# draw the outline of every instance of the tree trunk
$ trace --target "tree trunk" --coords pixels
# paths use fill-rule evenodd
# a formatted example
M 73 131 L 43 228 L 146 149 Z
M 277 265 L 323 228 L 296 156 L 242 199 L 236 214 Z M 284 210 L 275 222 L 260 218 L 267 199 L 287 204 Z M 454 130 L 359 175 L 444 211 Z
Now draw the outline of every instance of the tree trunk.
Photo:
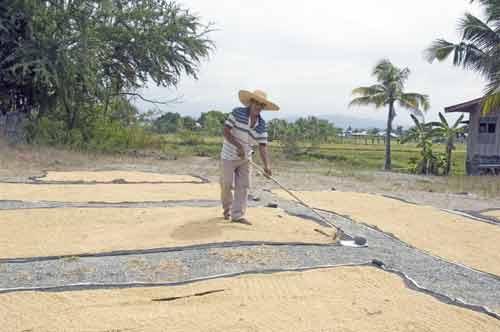
M 394 103 L 392 100 L 389 105 L 389 109 L 387 121 L 386 137 L 385 142 L 385 159 L 384 170 L 391 170 L 392 167 L 391 162 L 391 139 L 392 125 L 394 110 Z
M 452 154 L 452 150 L 453 142 L 449 141 L 446 148 L 446 166 L 445 175 L 449 175 L 451 171 L 451 166 L 452 158 L 451 160 Z

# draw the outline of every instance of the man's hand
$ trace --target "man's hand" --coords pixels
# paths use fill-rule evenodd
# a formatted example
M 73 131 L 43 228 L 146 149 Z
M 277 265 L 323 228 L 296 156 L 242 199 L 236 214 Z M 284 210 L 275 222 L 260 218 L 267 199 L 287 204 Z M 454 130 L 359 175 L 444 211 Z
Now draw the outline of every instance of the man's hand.
M 237 151 L 238 157 L 242 159 L 243 160 L 247 160 L 245 151 L 243 147 L 236 139 L 232 134 L 231 131 L 231 127 L 225 126 L 224 129 L 224 137 L 233 145 L 237 148 Z
M 268 177 L 272 176 L 272 172 L 270 166 L 269 159 L 267 153 L 267 144 L 259 144 L 259 149 L 262 161 L 263 161 L 264 167 L 265 176 Z
M 238 151 L 238 155 L 241 159 L 245 160 L 247 158 L 245 158 L 246 156 L 244 148 L 240 145 L 237 147 Z

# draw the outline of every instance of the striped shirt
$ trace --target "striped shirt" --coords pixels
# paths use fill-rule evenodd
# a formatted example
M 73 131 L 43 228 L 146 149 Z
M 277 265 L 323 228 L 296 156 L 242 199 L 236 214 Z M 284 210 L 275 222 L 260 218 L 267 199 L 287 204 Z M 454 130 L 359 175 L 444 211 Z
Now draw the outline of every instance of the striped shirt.
M 237 141 L 239 141 L 243 147 L 247 156 L 251 156 L 252 146 L 259 144 L 267 144 L 267 130 L 265 121 L 260 115 L 252 129 L 250 125 L 250 110 L 247 106 L 246 108 L 240 107 L 233 110 L 226 121 L 225 126 L 231 128 L 231 133 Z M 240 160 L 237 148 L 225 138 L 224 139 L 221 155 L 221 159 L 228 160 Z

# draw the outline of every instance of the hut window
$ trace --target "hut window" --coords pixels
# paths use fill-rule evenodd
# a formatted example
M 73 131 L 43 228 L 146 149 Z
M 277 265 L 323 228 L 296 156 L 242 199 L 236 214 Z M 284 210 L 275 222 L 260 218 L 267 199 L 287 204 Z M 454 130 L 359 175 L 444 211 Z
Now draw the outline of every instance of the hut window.
M 479 129 L 479 133 L 487 133 L 487 124 L 485 123 L 480 123 Z
M 492 123 L 488 124 L 488 133 L 495 133 L 496 129 L 496 124 L 490 124 Z
M 496 124 L 488 123 L 481 123 L 479 129 L 479 133 L 484 134 L 489 133 L 489 134 L 497 132 L 496 131 Z
M 496 132 L 497 117 L 484 117 L 480 118 L 479 131 L 479 133 L 487 133 L 491 134 Z
M 479 134 L 478 138 L 479 138 L 478 142 L 481 144 L 495 144 L 496 140 L 496 137 L 495 132 L 496 134 L 497 118 L 495 117 L 482 117 L 481 119 L 480 117 L 479 130 Z

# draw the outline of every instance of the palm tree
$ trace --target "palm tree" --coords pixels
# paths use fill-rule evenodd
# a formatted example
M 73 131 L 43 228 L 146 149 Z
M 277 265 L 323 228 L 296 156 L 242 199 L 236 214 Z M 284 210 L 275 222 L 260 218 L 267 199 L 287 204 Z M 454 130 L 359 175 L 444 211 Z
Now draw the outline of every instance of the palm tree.
M 446 119 L 441 112 L 440 114 L 439 112 L 440 122 L 431 122 L 430 125 L 434 127 L 433 132 L 436 136 L 446 141 L 446 158 L 445 175 L 449 175 L 451 170 L 452 152 L 455 148 L 454 142 L 457 136 L 465 132 L 467 126 L 461 126 L 464 115 L 462 114 L 457 120 L 451 128 Z
M 421 109 L 425 111 L 429 108 L 429 96 L 417 93 L 404 93 L 404 87 L 410 73 L 408 68 L 401 69 L 395 66 L 388 60 L 385 59 L 377 64 L 373 71 L 373 76 L 375 76 L 378 83 L 374 85 L 366 87 L 360 87 L 353 90 L 352 94 L 358 96 L 351 101 L 349 106 L 357 106 L 373 105 L 377 108 L 384 107 L 388 107 L 388 111 L 386 135 L 386 145 L 384 169 L 391 170 L 391 143 L 392 123 L 396 115 L 395 107 L 396 101 L 400 107 L 407 109 L 416 114 L 422 115 Z
M 467 12 L 460 21 L 458 27 L 462 34 L 462 40 L 458 43 L 449 42 L 443 39 L 436 39 L 425 52 L 426 57 L 430 63 L 435 60 L 442 61 L 446 60 L 452 54 L 454 66 L 461 66 L 465 69 L 474 71 L 480 73 L 488 82 L 485 89 L 486 98 L 483 104 L 483 112 L 488 113 L 500 105 L 500 0 L 475 0 L 483 6 L 485 14 L 485 19 L 483 20 Z

